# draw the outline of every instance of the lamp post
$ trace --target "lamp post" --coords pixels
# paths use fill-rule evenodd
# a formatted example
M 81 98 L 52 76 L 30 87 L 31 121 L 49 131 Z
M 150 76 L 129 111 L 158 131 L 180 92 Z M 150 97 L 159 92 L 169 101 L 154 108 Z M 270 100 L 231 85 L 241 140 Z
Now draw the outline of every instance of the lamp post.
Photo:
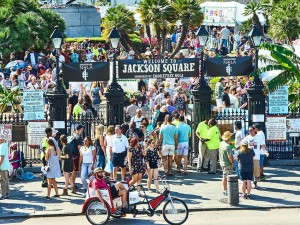
M 121 124 L 123 123 L 124 111 L 123 113 L 124 103 L 124 99 L 125 93 L 122 88 L 117 82 L 116 73 L 116 54 L 115 51 L 112 55 L 113 61 L 113 77 L 112 82 L 108 87 L 105 96 L 107 100 L 107 125 L 114 125 Z M 113 28 L 113 29 L 109 35 L 109 38 L 113 48 L 116 50 L 118 46 L 120 38 L 120 34 L 116 28 Z
M 258 74 L 254 78 L 253 82 L 250 86 L 247 91 L 248 93 L 248 107 L 249 121 L 249 125 L 251 125 L 256 122 L 260 122 L 262 128 L 265 132 L 265 125 L 264 121 L 259 121 L 253 120 L 253 115 L 265 115 L 265 96 L 263 92 L 263 90 L 264 86 Z M 263 35 L 263 34 L 258 27 L 254 25 L 252 30 L 250 31 L 249 36 L 251 39 L 252 44 L 255 48 L 255 70 L 259 69 L 258 68 L 258 47 L 260 46 Z
M 65 126 L 64 127 L 65 131 L 64 131 L 66 134 L 66 125 L 67 103 L 67 97 L 68 97 L 67 93 L 62 84 L 62 82 L 60 78 L 59 77 L 59 57 L 61 46 L 63 42 L 63 36 L 58 26 L 55 26 L 53 32 L 50 37 L 52 39 L 52 43 L 55 49 L 56 67 L 56 83 L 53 89 L 48 91 L 46 95 L 49 101 L 49 120 L 51 127 L 54 120 L 55 121 L 59 121 L 64 122 Z
M 192 115 L 194 126 L 193 132 L 195 132 L 197 126 L 200 122 L 205 120 L 205 117 L 211 117 L 211 97 L 212 91 L 208 84 L 206 82 L 204 78 L 204 48 L 207 42 L 209 34 L 208 33 L 204 26 L 201 26 L 196 33 L 196 37 L 197 35 L 201 46 L 203 47 L 201 51 L 201 63 L 200 80 L 196 87 L 191 91 L 194 97 L 193 100 L 193 110 Z M 193 146 L 196 153 L 198 152 L 198 145 L 197 143 L 198 139 L 196 139 L 196 135 L 192 135 L 194 136 Z

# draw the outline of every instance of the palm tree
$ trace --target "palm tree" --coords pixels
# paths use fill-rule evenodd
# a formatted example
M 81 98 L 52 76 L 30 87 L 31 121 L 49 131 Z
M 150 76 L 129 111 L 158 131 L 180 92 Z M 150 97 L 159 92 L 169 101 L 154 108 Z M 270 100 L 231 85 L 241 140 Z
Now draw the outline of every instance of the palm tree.
M 146 31 L 147 37 L 148 35 L 150 46 L 151 44 L 151 36 L 150 27 L 151 25 L 154 29 L 160 49 L 163 51 L 165 38 L 168 32 L 172 26 L 172 24 L 176 22 L 176 16 L 173 9 L 170 4 L 167 0 L 145 0 L 141 1 L 138 8 L 138 12 L 140 13 L 142 19 L 142 23 L 144 24 Z
M 178 20 L 180 20 L 182 24 L 182 31 L 181 36 L 175 48 L 169 58 L 173 58 L 180 49 L 186 37 L 189 28 L 195 27 L 200 25 L 205 17 L 201 11 L 200 4 L 199 0 L 174 0 L 171 4 L 174 10 L 176 15 L 178 16 Z
M 292 51 L 282 46 L 268 43 L 265 43 L 260 46 L 260 49 L 264 49 L 270 51 L 271 59 L 268 60 L 271 64 L 256 70 L 249 75 L 252 76 L 259 76 L 261 73 L 269 71 L 279 70 L 281 72 L 277 76 L 267 83 L 268 92 L 272 92 L 284 85 L 288 85 L 290 90 L 293 90 L 293 92 L 290 92 L 289 100 L 292 105 L 296 105 L 295 104 L 299 106 L 300 100 L 299 83 L 300 85 L 300 57 L 298 56 Z
M 107 39 L 110 32 L 114 27 L 116 27 L 120 34 L 120 39 L 121 43 L 126 50 L 127 51 L 129 51 L 128 45 L 132 47 L 135 52 L 136 56 L 141 59 L 141 56 L 139 52 L 130 39 L 128 34 L 134 33 L 134 29 L 136 25 L 135 22 L 134 13 L 126 8 L 126 6 L 122 4 L 119 5 L 115 5 L 109 8 L 107 11 L 106 15 L 103 20 L 103 25 L 104 29 L 103 33 L 103 37 Z
M 260 22 L 259 19 L 258 15 L 257 14 L 260 9 L 261 11 L 261 6 L 259 2 L 250 2 L 250 3 L 246 5 L 243 15 L 246 16 L 252 16 L 253 23 L 255 26 L 256 24 L 258 28 L 263 32 L 263 27 Z

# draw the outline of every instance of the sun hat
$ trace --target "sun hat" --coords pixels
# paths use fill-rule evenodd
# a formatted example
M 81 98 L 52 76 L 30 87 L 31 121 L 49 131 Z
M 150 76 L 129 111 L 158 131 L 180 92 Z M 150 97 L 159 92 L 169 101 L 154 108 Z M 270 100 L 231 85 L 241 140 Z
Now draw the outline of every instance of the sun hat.
M 233 134 L 234 133 L 232 133 L 229 131 L 225 131 L 221 137 L 223 141 L 224 140 L 225 141 L 231 138 Z
M 184 91 L 182 87 L 180 86 L 179 86 L 176 88 L 177 92 L 182 93 L 184 93 Z
M 93 174 L 95 174 L 99 172 L 106 172 L 104 170 L 99 167 L 98 167 L 94 169 Z

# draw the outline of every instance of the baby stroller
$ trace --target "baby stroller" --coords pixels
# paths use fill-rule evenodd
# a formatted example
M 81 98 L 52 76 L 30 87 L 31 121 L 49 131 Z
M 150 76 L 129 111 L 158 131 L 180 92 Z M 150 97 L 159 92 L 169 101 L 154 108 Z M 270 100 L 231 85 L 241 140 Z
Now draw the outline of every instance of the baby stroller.
M 24 157 L 24 153 L 22 151 L 18 150 L 18 146 L 17 143 L 15 143 L 10 145 L 11 153 L 9 156 L 9 161 L 11 165 L 11 167 L 9 177 L 10 179 L 15 178 L 17 178 L 21 180 L 23 179 L 24 170 L 23 169 L 26 165 L 27 164 L 26 161 Z

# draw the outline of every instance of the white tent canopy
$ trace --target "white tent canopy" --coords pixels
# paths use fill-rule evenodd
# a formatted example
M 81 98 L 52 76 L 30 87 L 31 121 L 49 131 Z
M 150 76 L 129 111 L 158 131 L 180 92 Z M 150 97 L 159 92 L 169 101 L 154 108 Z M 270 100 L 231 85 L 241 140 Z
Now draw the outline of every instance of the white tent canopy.
M 251 17 L 247 15 L 247 17 L 243 15 L 246 5 L 236 2 L 205 2 L 200 5 L 204 14 L 204 18 L 203 25 L 224 26 L 230 26 L 234 27 L 237 23 L 239 24 L 244 21 Z M 262 14 L 258 12 L 258 15 L 262 24 L 264 24 L 265 20 Z

